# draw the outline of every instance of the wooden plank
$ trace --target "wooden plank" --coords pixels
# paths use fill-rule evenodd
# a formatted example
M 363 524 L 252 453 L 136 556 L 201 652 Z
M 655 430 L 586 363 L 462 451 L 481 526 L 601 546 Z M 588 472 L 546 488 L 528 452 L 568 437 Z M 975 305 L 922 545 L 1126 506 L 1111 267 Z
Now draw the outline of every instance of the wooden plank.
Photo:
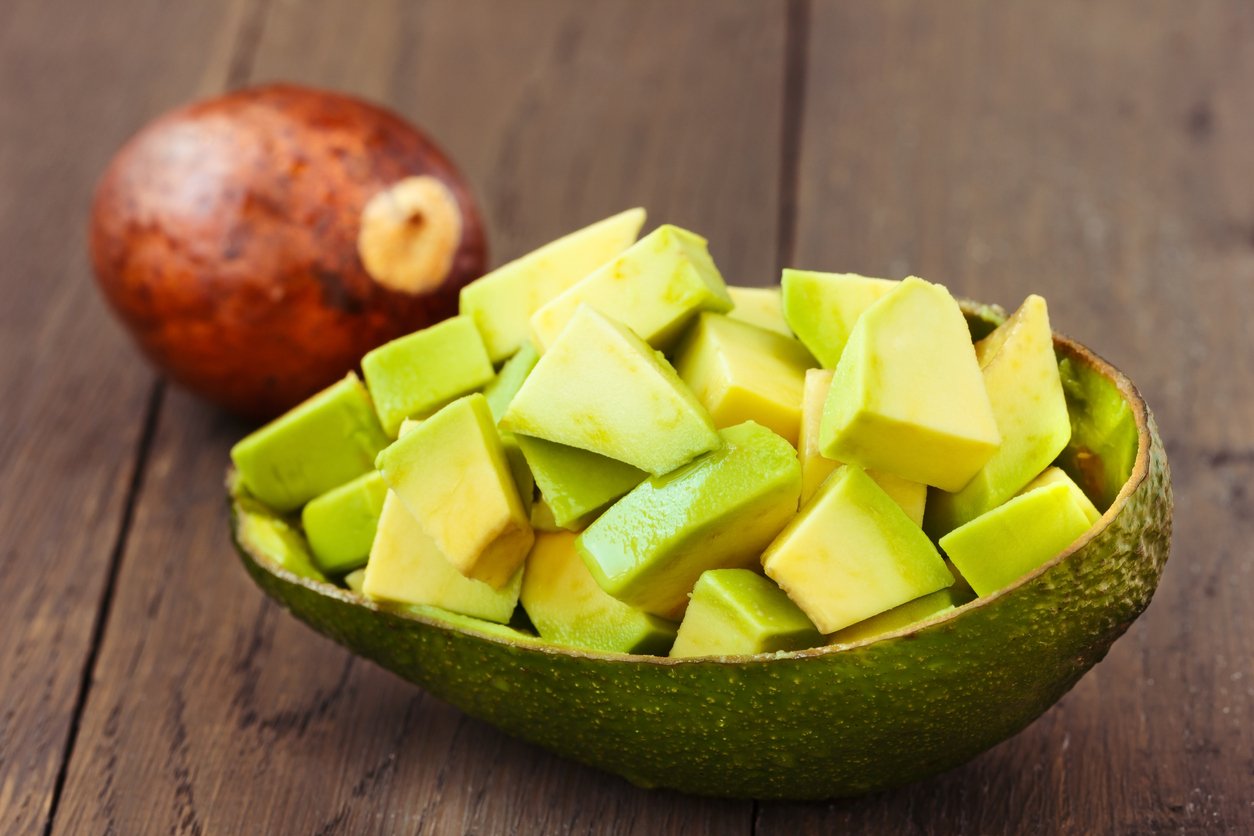
M 5 596 L 0 618 L 0 821 L 6 834 L 44 831 L 75 720 L 101 607 L 108 587 L 155 379 L 109 316 L 93 287 L 86 258 L 85 215 L 93 184 L 112 152 L 142 120 L 197 89 L 211 45 L 203 39 L 226 23 L 225 10 L 208 5 L 15 0 L 4 4 L 0 36 L 0 357 L 0 485 L 5 485 L 0 520 L 5 540 L 0 576 Z
M 1254 109 L 1254 7 L 1239 1 L 1181 5 L 1167 2 L 1008 4 L 994 2 L 815 4 L 810 35 L 795 264 L 892 276 L 918 273 L 973 297 L 1013 306 L 1033 290 L 1048 297 L 1055 327 L 1081 339 L 1130 373 L 1156 411 L 1173 458 L 1177 502 L 1176 549 L 1153 606 L 1112 651 L 1059 705 L 1019 736 L 939 779 L 865 799 L 815 806 L 765 805 L 757 820 L 757 833 L 863 832 L 938 833 L 1252 832 L 1254 808 L 1249 805 L 1254 707 L 1254 606 L 1250 602 L 1251 478 L 1254 474 L 1254 345 L 1248 324 L 1254 314 L 1254 144 Z
M 752 806 L 636 790 L 621 780 L 557 759 L 477 722 L 315 636 L 261 597 L 238 566 L 229 546 L 220 484 L 229 444 L 248 429 L 176 393 L 162 413 L 98 665 L 55 829 L 59 832 L 508 832 L 747 833 Z M 498 261 L 634 202 L 648 205 L 655 219 L 687 223 L 713 238 L 716 256 L 732 276 L 759 281 L 774 271 L 780 88 L 783 82 L 783 18 L 772 4 L 628 4 L 446 2 L 369 6 L 331 1 L 271 8 L 255 63 L 256 75 L 330 83 L 380 98 L 436 129 L 484 198 Z

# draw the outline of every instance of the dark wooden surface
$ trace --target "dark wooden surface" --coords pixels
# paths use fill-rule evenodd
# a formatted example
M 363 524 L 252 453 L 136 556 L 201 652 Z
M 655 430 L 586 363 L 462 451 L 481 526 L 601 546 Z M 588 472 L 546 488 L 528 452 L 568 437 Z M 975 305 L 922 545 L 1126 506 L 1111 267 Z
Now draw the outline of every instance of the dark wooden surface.
M 998 3 L 668 2 L 271 1 L 12 0 L 0 6 L 0 536 L 0 636 L 0 832 L 9 833 L 911 833 L 1254 833 L 1254 375 L 1254 7 L 1243 0 Z M 1177 498 L 1176 547 L 1154 604 L 1092 673 L 1029 729 L 956 771 L 898 791 L 828 804 L 722 802 L 641 790 L 513 740 L 338 649 L 266 602 L 241 572 L 227 541 L 220 482 L 228 446 L 248 428 L 156 380 L 102 308 L 87 271 L 82 226 L 93 180 L 117 145 L 145 119 L 188 97 L 272 77 L 335 86 L 385 101 L 428 127 L 459 161 L 486 206 L 496 262 L 631 203 L 705 233 L 730 280 L 766 285 L 782 264 L 893 275 L 920 273 L 968 295 L 1012 306 L 1033 290 L 1048 296 L 1054 323 L 1128 371 L 1156 411 L 1171 453 Z

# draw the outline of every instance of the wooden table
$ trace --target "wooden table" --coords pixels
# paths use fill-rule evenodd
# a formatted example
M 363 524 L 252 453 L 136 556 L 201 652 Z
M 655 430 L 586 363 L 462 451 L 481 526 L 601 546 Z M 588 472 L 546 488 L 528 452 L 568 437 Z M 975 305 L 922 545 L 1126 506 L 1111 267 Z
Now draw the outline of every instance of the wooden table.
M 1254 375 L 1254 6 L 1245 0 L 996 3 L 706 2 L 235 0 L 228 2 L 8 0 L 0 6 L 0 526 L 0 831 L 7 833 L 757 833 L 1254 833 Z M 91 186 L 113 150 L 147 118 L 190 97 L 275 77 L 335 86 L 384 100 L 431 129 L 461 163 L 486 207 L 497 262 L 630 204 L 703 232 L 730 281 L 771 284 L 783 264 L 895 276 L 917 272 L 969 296 L 1013 306 L 1032 290 L 1048 296 L 1055 325 L 1125 369 L 1144 391 L 1167 437 L 1177 496 L 1176 549 L 1153 605 L 1096 669 L 1032 727 L 958 770 L 894 792 L 826 804 L 728 802 L 646 791 L 513 740 L 338 649 L 268 602 L 249 582 L 229 547 L 221 483 L 228 446 L 248 428 L 156 379 L 105 311 L 88 275 L 83 228 Z

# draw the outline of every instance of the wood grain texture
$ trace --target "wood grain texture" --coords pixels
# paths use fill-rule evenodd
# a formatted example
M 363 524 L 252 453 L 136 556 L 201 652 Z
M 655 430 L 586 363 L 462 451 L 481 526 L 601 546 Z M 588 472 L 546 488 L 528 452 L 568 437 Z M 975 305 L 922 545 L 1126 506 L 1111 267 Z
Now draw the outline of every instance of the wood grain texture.
M 142 120 L 198 89 L 208 46 L 196 37 L 223 25 L 225 9 L 130 0 L 108 4 L 12 0 L 0 12 L 0 308 L 0 486 L 0 528 L 4 541 L 0 578 L 6 601 L 0 609 L 0 827 L 6 833 L 43 832 L 79 706 L 80 688 L 93 647 L 98 611 L 107 588 L 154 379 L 106 312 L 89 276 L 85 241 L 86 213 L 94 181 L 111 153 Z M 166 35 L 156 40 L 132 23 L 138 18 Z
M 1172 458 L 1177 502 L 1175 548 L 1155 603 L 1097 668 L 1037 724 L 968 765 L 935 780 L 869 798 L 824 805 L 763 805 L 756 820 L 756 833 L 1244 833 L 1254 831 L 1254 607 L 1250 606 L 1254 459 L 1254 344 L 1248 324 L 1254 314 L 1254 111 L 1254 9 L 1247 2 L 1044 4 L 961 3 L 814 4 L 799 172 L 796 265 L 895 276 L 917 273 L 976 298 L 1014 306 L 1030 291 L 1047 296 L 1055 328 L 1083 340 L 1130 374 L 1156 412 Z
M 221 481 L 229 444 L 248 429 L 176 392 L 163 409 L 118 580 L 117 591 L 54 830 L 58 832 L 303 833 L 429 832 L 434 833 L 745 833 L 751 828 L 752 805 L 637 790 L 619 779 L 551 757 L 455 711 L 314 635 L 263 598 L 240 569 L 228 542 Z M 448 1 L 421 5 L 324 2 L 270 7 L 251 64 L 254 79 L 283 77 L 336 86 L 382 99 L 417 121 L 431 125 L 465 170 L 486 204 L 497 262 L 632 203 L 648 205 L 654 222 L 672 220 L 706 232 L 731 277 L 762 283 L 774 272 L 784 28 L 783 12 L 770 4 L 748 3 L 676 6 L 667 2 L 588 6 L 579 2 L 511 4 Z

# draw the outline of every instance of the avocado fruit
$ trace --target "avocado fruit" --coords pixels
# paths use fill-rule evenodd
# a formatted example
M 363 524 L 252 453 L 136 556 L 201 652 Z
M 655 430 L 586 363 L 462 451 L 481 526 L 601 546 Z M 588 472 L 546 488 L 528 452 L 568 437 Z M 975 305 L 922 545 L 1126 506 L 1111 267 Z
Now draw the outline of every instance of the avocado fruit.
M 1148 606 L 1169 553 L 1173 501 L 1168 464 L 1153 416 L 1130 380 L 1079 344 L 1054 336 L 1073 422 L 1072 438 L 1059 461 L 1103 512 L 1101 520 L 1072 546 L 1008 587 L 924 622 L 852 644 L 754 656 L 677 659 L 591 652 L 549 645 L 515 631 L 426 609 L 395 613 L 348 590 L 286 570 L 240 528 L 259 507 L 233 475 L 228 481 L 234 541 L 248 573 L 265 592 L 308 624 L 352 650 L 479 718 L 564 756 L 622 775 L 635 784 L 708 795 L 768 799 L 817 799 L 863 794 L 920 779 L 959 765 L 1025 727 L 1066 693 Z M 978 340 L 1005 316 L 996 308 L 966 304 L 969 325 Z

